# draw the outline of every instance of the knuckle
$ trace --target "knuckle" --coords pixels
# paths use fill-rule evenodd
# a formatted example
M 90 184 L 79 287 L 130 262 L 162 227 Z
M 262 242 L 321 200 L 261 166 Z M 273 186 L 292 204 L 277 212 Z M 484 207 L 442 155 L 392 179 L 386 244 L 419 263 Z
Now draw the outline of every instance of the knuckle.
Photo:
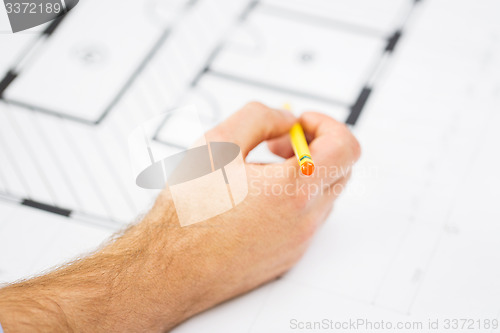
M 256 101 L 251 101 L 247 103 L 244 108 L 255 110 L 263 111 L 267 108 L 266 107 L 263 103 Z
M 261 121 L 263 125 L 258 128 L 260 132 L 260 136 L 265 138 L 270 137 L 274 129 L 272 125 L 275 121 L 272 121 L 279 116 L 279 111 L 272 109 L 265 105 L 259 102 L 253 101 L 247 104 L 247 108 L 252 114 L 252 116 Z M 271 120 L 270 122 L 265 120 Z
M 275 117 L 279 115 L 279 113 L 277 110 L 270 108 L 264 104 L 260 102 L 254 101 L 248 103 L 245 107 L 245 109 L 249 110 L 255 116 L 259 118 L 266 119 L 270 117 Z
M 344 137 L 348 137 L 352 135 L 350 130 L 349 129 L 346 124 L 342 123 L 338 123 L 337 129 L 336 130 L 339 134 L 340 136 Z
M 354 154 L 355 160 L 357 160 L 360 158 L 362 151 L 361 145 L 360 144 L 358 140 L 353 136 L 352 145 L 352 150 Z
M 230 140 L 230 139 L 227 132 L 222 125 L 217 127 L 212 129 L 207 132 L 206 132 L 205 136 L 207 141 L 216 142 L 221 142 Z
M 339 149 L 343 150 L 344 152 L 352 154 L 355 160 L 359 159 L 361 152 L 361 146 L 359 142 L 346 125 L 342 124 L 339 128 L 338 135 L 338 139 L 337 143 Z

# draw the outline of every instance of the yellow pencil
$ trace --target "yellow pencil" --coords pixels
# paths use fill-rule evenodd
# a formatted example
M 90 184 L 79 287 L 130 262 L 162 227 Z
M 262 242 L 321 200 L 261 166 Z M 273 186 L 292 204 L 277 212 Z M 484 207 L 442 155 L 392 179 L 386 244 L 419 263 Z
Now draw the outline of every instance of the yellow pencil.
M 315 167 L 314 163 L 312 159 L 302 126 L 298 122 L 291 128 L 290 133 L 291 143 L 299 164 L 300 166 L 301 173 L 307 176 L 311 176 L 313 174 Z M 291 111 L 291 106 L 285 103 L 284 108 L 287 110 Z

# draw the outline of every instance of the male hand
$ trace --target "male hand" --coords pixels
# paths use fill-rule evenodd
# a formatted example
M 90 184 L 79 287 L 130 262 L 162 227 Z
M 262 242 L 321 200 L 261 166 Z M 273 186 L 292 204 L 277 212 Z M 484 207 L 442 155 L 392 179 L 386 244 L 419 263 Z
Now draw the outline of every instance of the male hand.
M 271 109 L 253 101 L 205 135 L 208 141 L 229 141 L 239 145 L 244 157 L 261 142 L 267 141 L 272 152 L 287 159 L 282 163 L 265 165 L 255 164 L 246 164 L 249 190 L 247 198 L 232 210 L 204 222 L 172 231 L 187 242 L 185 246 L 173 259 L 178 271 L 182 271 L 183 282 L 190 286 L 196 281 L 195 293 L 201 293 L 189 307 L 194 313 L 252 289 L 283 274 L 293 266 L 304 253 L 313 235 L 331 212 L 335 198 L 340 194 L 350 175 L 350 168 L 360 155 L 360 148 L 357 141 L 344 124 L 340 123 L 325 115 L 311 112 L 303 114 L 300 121 L 310 142 L 310 150 L 316 165 L 316 170 L 312 177 L 301 176 L 297 160 L 293 153 L 288 132 L 293 124 L 299 121 L 290 112 Z M 164 211 L 171 210 L 172 204 L 166 189 L 151 213 L 161 217 Z M 172 220 L 165 223 L 177 225 L 178 221 Z
M 186 319 L 225 300 L 246 292 L 283 274 L 297 262 L 305 251 L 312 237 L 331 212 L 334 201 L 350 177 L 350 168 L 360 155 L 359 144 L 344 124 L 340 123 L 325 115 L 311 112 L 303 114 L 299 120 L 287 111 L 274 110 L 255 102 L 249 104 L 206 134 L 207 141 L 224 141 L 238 143 L 244 157 L 261 142 L 267 141 L 272 152 L 286 159 L 283 163 L 266 165 L 258 164 L 246 164 L 249 192 L 247 198 L 230 211 L 205 221 L 185 227 L 179 225 L 169 190 L 165 189 L 158 198 L 153 208 L 143 220 L 94 255 L 44 276 L 0 290 L 0 321 L 7 329 L 16 328 L 16 322 L 11 319 L 29 314 L 34 319 L 47 308 L 55 320 L 47 324 L 47 330 L 104 331 L 162 331 L 170 329 Z M 316 166 L 315 174 L 310 177 L 301 175 L 289 141 L 288 132 L 293 124 L 300 121 L 310 142 L 310 150 Z M 33 310 L 33 300 L 39 305 Z M 43 327 L 38 318 L 38 328 Z

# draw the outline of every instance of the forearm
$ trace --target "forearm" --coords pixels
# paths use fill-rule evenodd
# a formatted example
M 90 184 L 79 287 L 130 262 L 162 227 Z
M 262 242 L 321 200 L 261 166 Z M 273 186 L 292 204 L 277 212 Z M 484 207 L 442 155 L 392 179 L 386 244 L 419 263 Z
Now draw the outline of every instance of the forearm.
M 73 263 L 46 275 L 0 289 L 0 320 L 6 332 L 15 331 L 108 331 L 156 331 L 171 328 L 198 310 L 190 304 L 195 297 L 194 290 L 182 277 L 181 256 L 177 252 L 182 250 L 182 230 L 175 227 L 174 215 L 166 203 L 158 203 L 153 211 L 139 224 L 130 228 L 120 237 L 97 253 L 85 259 Z
M 206 135 L 212 141 L 236 142 L 240 147 L 242 156 L 246 156 L 258 144 L 267 140 L 277 140 L 268 147 L 287 161 L 280 164 L 259 165 L 246 163 L 247 177 L 240 180 L 250 183 L 248 196 L 231 210 L 197 224 L 180 228 L 168 189 L 162 192 L 150 213 L 142 221 L 95 254 L 44 276 L 10 286 L 0 290 L 0 320 L 7 333 L 14 331 L 60 331 L 123 332 L 165 331 L 197 313 L 250 290 L 283 274 L 293 266 L 303 254 L 316 230 L 326 219 L 338 194 L 337 186 L 344 187 L 348 177 L 329 173 L 308 178 L 296 177 L 288 171 L 297 169 L 297 162 L 289 145 L 288 131 L 298 120 L 289 113 L 270 109 L 258 103 L 250 103 Z M 319 170 L 346 170 L 360 157 L 359 145 L 345 125 L 318 113 L 306 113 L 300 119 L 305 131 L 312 139 L 310 146 Z M 286 191 L 278 196 L 274 194 L 275 187 Z M 288 193 L 289 188 L 304 189 L 304 190 Z M 214 194 L 206 192 L 214 201 L 219 199 Z M 309 192 L 313 184 L 315 193 Z

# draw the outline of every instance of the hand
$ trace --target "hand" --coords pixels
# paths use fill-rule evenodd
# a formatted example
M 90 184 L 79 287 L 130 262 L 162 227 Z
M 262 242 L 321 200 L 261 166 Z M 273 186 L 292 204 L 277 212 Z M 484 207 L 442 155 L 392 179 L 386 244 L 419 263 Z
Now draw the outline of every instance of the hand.
M 12 302 L 39 297 L 43 304 L 61 317 L 58 328 L 80 331 L 155 331 L 168 330 L 188 318 L 223 301 L 248 291 L 285 273 L 300 259 L 317 229 L 327 218 L 337 197 L 350 176 L 350 168 L 360 155 L 359 145 L 346 126 L 322 114 L 310 112 L 302 115 L 300 121 L 310 142 L 310 150 L 316 165 L 315 174 L 311 177 L 302 176 L 292 150 L 287 133 L 297 120 L 290 112 L 271 109 L 259 103 L 251 103 L 206 134 L 207 141 L 229 141 L 238 144 L 244 157 L 261 142 L 268 141 L 270 150 L 286 159 L 282 164 L 246 164 L 249 192 L 247 198 L 230 211 L 205 221 L 185 227 L 179 227 L 169 190 L 165 189 L 158 198 L 153 208 L 143 220 L 96 254 L 46 276 L 0 290 L 0 323 L 12 326 L 1 314 Z
M 304 253 L 313 235 L 331 212 L 335 198 L 339 195 L 350 175 L 350 168 L 360 155 L 359 144 L 345 125 L 319 113 L 304 113 L 300 120 L 306 134 L 310 139 L 310 149 L 316 165 L 315 174 L 311 177 L 302 176 L 299 172 L 299 166 L 291 146 L 288 132 L 293 124 L 298 121 L 290 112 L 271 109 L 259 103 L 251 103 L 206 134 L 207 141 L 230 141 L 239 145 L 244 157 L 261 142 L 269 140 L 269 147 L 272 152 L 287 159 L 284 163 L 267 165 L 247 164 L 249 194 L 245 200 L 230 211 L 204 222 L 177 230 L 187 242 L 180 255 L 172 260 L 180 266 L 188 262 L 193 264 L 185 268 L 184 283 L 192 286 L 193 281 L 198 281 L 194 292 L 203 294 L 190 306 L 193 313 L 201 311 L 227 299 L 248 291 L 283 274 L 293 266 Z M 162 216 L 164 210 L 171 210 L 168 190 L 164 191 L 152 213 Z

